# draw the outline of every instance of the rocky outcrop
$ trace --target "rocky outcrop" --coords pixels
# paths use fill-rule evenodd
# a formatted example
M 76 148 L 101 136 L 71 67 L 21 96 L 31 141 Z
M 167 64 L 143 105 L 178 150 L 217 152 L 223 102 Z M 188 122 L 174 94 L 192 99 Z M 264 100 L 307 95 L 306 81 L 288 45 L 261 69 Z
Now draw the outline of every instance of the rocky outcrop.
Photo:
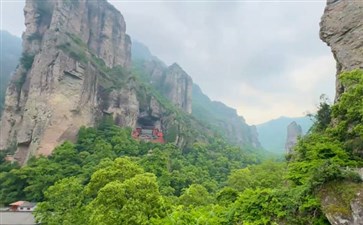
M 328 0 L 320 25 L 320 38 L 330 46 L 337 64 L 337 77 L 341 72 L 356 69 L 363 69 L 363 1 L 333 0 Z M 338 182 L 332 185 L 328 184 L 320 191 L 321 206 L 330 223 L 336 225 L 363 225 L 363 183 Z M 335 101 L 339 101 L 340 97 L 349 87 L 344 87 L 337 78 L 336 87 L 336 96 Z M 362 169 L 357 171 L 362 179 Z M 358 147 L 357 152 L 361 151 Z
M 301 126 L 296 123 L 295 121 L 294 121 L 290 123 L 287 128 L 287 135 L 285 147 L 286 154 L 290 154 L 293 153 L 293 149 L 297 142 L 298 142 L 298 138 L 303 134 Z
M 103 112 L 112 113 L 115 118 L 122 118 L 118 124 L 129 126 L 134 125 L 138 111 L 138 102 L 135 98 L 135 90 L 129 85 L 122 87 L 107 86 L 107 76 L 104 69 L 119 66 L 125 69 L 130 68 L 131 58 L 131 42 L 129 36 L 125 33 L 126 27 L 122 14 L 104 0 L 54 1 L 45 1 L 27 0 L 24 10 L 26 30 L 23 34 L 23 58 L 7 89 L 4 112 L 1 119 L 0 149 L 5 149 L 13 143 L 17 144 L 17 149 L 15 157 L 20 163 L 24 163 L 31 155 L 50 154 L 56 145 L 67 139 L 74 140 L 80 126 L 92 126 L 96 120 Z M 103 90 L 107 90 L 116 89 L 109 92 Z
M 164 96 L 171 102 L 180 109 L 189 114 L 192 113 L 192 94 L 193 82 L 191 77 L 176 63 L 173 64 L 167 67 L 159 60 L 155 60 L 150 60 L 135 62 L 140 64 L 140 69 L 148 75 L 148 79 L 153 86 Z
M 324 184 L 324 185 L 319 192 L 318 195 L 321 200 L 322 209 L 330 223 L 333 225 L 363 225 L 363 183 L 354 183 L 346 181 L 347 182 L 336 182 Z
M 191 77 L 176 63 L 173 64 L 168 67 L 160 60 L 156 56 L 152 55 L 148 48 L 144 45 L 138 41 L 134 41 L 132 49 L 132 58 L 135 65 L 139 66 L 142 71 L 146 72 L 148 79 L 153 86 L 163 95 L 176 106 L 186 112 L 190 114 L 192 111 L 192 92 L 193 82 Z
M 80 126 L 93 126 L 104 115 L 112 116 L 117 125 L 130 127 L 143 126 L 155 126 L 165 131 L 167 139 L 181 147 L 196 139 L 198 135 L 191 136 L 190 128 L 185 124 L 191 121 L 179 121 L 174 109 L 170 109 L 170 103 L 160 96 L 156 96 L 154 91 L 133 77 L 130 72 L 131 62 L 131 44 L 130 37 L 125 33 L 126 27 L 125 22 L 120 12 L 104 0 L 47 1 L 27 0 L 24 10 L 26 30 L 23 35 L 23 54 L 20 64 L 7 88 L 4 113 L 0 123 L 0 151 L 16 145 L 16 151 L 14 158 L 23 165 L 31 155 L 49 155 L 56 146 L 65 140 L 75 140 Z M 148 72 L 152 81 L 157 82 L 164 96 L 170 100 L 174 105 L 188 113 L 191 113 L 191 94 L 192 80 L 178 65 L 174 64 L 167 68 L 161 62 L 151 65 Z
M 230 143 L 242 146 L 249 146 L 261 148 L 258 138 L 257 129 L 253 126 L 247 125 L 243 117 L 239 116 L 236 110 L 231 108 L 220 102 L 211 101 L 201 90 L 197 85 L 193 84 L 192 80 L 189 76 L 178 64 L 174 64 L 168 67 L 159 59 L 152 54 L 146 46 L 139 42 L 134 41 L 132 51 L 134 66 L 139 70 L 144 72 L 147 76 L 148 81 L 163 95 L 175 105 L 189 113 L 203 124 L 213 128 L 218 134 L 226 138 Z M 186 133 L 181 125 L 177 123 L 170 126 L 168 130 L 174 130 L 177 126 L 181 133 Z M 204 127 L 200 126 L 194 122 L 194 126 L 199 127 L 202 132 L 213 134 Z M 184 142 L 186 138 L 176 136 L 176 140 L 180 140 Z M 172 122 L 174 118 L 165 120 L 164 124 Z
M 137 121 L 139 114 L 139 103 L 135 89 L 132 87 L 128 87 L 120 90 L 112 90 L 110 94 L 107 97 L 108 104 L 107 108 L 102 111 L 105 113 L 113 116 L 116 125 L 122 126 L 135 127 L 137 123 Z M 154 102 L 150 104 L 155 104 Z
M 363 68 L 363 1 L 333 0 L 328 0 L 325 10 L 320 23 L 320 38 L 330 46 L 337 64 L 337 76 L 343 71 L 361 68 Z M 336 88 L 336 101 L 339 97 L 344 91 L 344 88 L 337 79 Z
M 193 83 L 191 78 L 178 64 L 174 63 L 166 69 L 164 77 L 162 84 L 162 91 L 165 96 L 173 103 L 178 107 L 186 112 L 190 114 L 192 111 L 192 89 Z

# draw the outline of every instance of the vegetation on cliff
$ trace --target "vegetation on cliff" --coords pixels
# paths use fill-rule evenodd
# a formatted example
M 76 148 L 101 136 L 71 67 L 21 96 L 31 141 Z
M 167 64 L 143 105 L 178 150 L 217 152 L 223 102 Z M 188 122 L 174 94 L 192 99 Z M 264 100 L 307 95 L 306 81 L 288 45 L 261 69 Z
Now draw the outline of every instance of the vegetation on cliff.
M 294 155 L 290 155 L 287 162 L 262 161 L 255 152 L 230 146 L 221 140 L 215 140 L 209 144 L 194 143 L 193 147 L 182 150 L 171 144 L 162 145 L 135 141 L 130 138 L 130 130 L 114 126 L 111 120 L 105 120 L 96 128 L 82 128 L 79 132 L 77 144 L 66 142 L 55 149 L 53 155 L 30 160 L 27 166 L 19 168 L 2 160 L 0 179 L 0 198 L 2 203 L 23 199 L 39 202 L 35 217 L 44 224 L 242 224 L 328 224 L 320 204 L 321 195 L 332 190 L 331 182 L 349 182 L 352 188 L 341 194 L 342 198 L 340 207 L 346 206 L 352 196 L 351 192 L 361 185 L 359 176 L 348 168 L 362 166 L 363 162 L 355 147 L 362 144 L 362 106 L 362 70 L 341 74 L 342 81 L 349 83 L 349 87 L 341 97 L 341 101 L 331 107 L 331 123 L 324 129 L 315 129 L 297 143 Z M 338 208 L 349 214 L 349 208 Z M 315 127 L 323 121 L 318 118 Z

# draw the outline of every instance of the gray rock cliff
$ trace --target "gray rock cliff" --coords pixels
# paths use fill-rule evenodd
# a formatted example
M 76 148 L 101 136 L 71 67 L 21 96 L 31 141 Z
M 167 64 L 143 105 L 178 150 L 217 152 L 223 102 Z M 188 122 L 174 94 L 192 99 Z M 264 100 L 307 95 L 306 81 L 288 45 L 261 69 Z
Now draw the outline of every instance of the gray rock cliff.
M 181 109 L 185 112 L 189 114 L 192 112 L 192 92 L 193 82 L 191 77 L 176 63 L 173 64 L 167 67 L 159 60 L 152 60 L 150 61 L 142 61 L 142 66 L 143 70 L 147 72 L 151 84 L 163 95 L 176 106 Z
M 18 67 L 7 89 L 4 110 L 0 123 L 0 151 L 15 147 L 15 159 L 21 164 L 25 164 L 31 155 L 49 155 L 57 145 L 66 140 L 76 140 L 78 131 L 81 126 L 93 126 L 105 115 L 112 116 L 117 125 L 130 127 L 143 126 L 155 126 L 165 131 L 165 138 L 181 147 L 194 142 L 195 139 L 206 139 L 205 135 L 199 135 L 197 131 L 203 129 L 202 125 L 187 117 L 181 120 L 180 114 L 170 107 L 170 102 L 189 115 L 191 111 L 192 79 L 176 64 L 166 67 L 161 63 L 150 64 L 147 72 L 153 82 L 157 82 L 162 91 L 162 96 L 156 95 L 152 88 L 135 78 L 134 73 L 131 69 L 131 39 L 126 33 L 126 26 L 122 14 L 104 0 L 52 1 L 27 0 L 24 9 L 26 30 L 23 34 L 23 53 Z
M 321 200 L 322 209 L 330 223 L 333 225 L 363 225 L 363 189 L 361 183 L 354 183 L 346 181 L 344 182 L 340 181 L 339 183 L 336 182 L 324 184 L 318 194 Z M 363 171 L 362 169 L 359 170 Z
M 325 10 L 320 23 L 320 37 L 331 49 L 337 64 L 337 77 L 341 72 L 356 69 L 363 69 L 363 1 L 335 0 L 328 0 Z M 346 183 L 340 183 L 332 185 L 326 184 L 327 188 L 322 189 L 320 196 L 322 208 L 330 223 L 336 225 L 363 225 L 363 183 Z M 340 97 L 348 87 L 344 87 L 337 79 L 336 86 L 336 96 L 335 101 L 339 101 Z M 359 169 L 358 172 L 362 179 L 362 169 Z
M 166 69 L 164 77 L 162 84 L 162 92 L 166 95 L 168 99 L 178 107 L 182 109 L 186 112 L 190 114 L 192 111 L 192 90 L 193 82 L 191 78 L 178 64 L 174 63 Z
M 286 154 L 290 154 L 293 153 L 293 149 L 296 144 L 298 141 L 298 137 L 299 137 L 303 134 L 301 126 L 299 125 L 294 121 L 290 123 L 287 128 L 287 135 L 285 147 Z
M 31 155 L 49 155 L 56 145 L 65 140 L 74 140 L 80 126 L 92 126 L 103 111 L 112 112 L 114 117 L 123 118 L 119 123 L 125 126 L 133 126 L 136 122 L 135 116 L 138 112 L 138 103 L 134 89 L 128 85 L 105 95 L 102 87 L 105 82 L 105 76 L 99 67 L 106 68 L 120 66 L 126 69 L 130 67 L 131 59 L 131 42 L 129 36 L 125 33 L 126 27 L 125 22 L 121 14 L 104 0 L 56 1 L 45 1 L 27 0 L 24 10 L 26 30 L 23 34 L 23 55 L 20 64 L 7 88 L 4 112 L 1 119 L 0 128 L 0 150 L 15 144 L 17 148 L 15 158 L 23 165 Z M 104 102 L 111 102 L 106 108 Z
M 167 66 L 160 60 L 156 56 L 152 55 L 148 48 L 144 45 L 138 41 L 134 41 L 132 49 L 132 57 L 133 61 L 139 68 L 141 70 L 147 73 L 147 80 L 163 95 L 176 106 L 180 109 L 189 114 L 191 114 L 192 110 L 192 91 L 193 83 L 192 79 L 177 63 Z
M 335 0 L 328 0 L 325 10 L 320 23 L 320 38 L 330 46 L 336 62 L 337 72 L 337 76 L 343 71 L 355 69 L 359 68 L 363 68 L 363 1 Z M 336 101 L 344 91 L 344 87 L 337 80 L 336 85 Z

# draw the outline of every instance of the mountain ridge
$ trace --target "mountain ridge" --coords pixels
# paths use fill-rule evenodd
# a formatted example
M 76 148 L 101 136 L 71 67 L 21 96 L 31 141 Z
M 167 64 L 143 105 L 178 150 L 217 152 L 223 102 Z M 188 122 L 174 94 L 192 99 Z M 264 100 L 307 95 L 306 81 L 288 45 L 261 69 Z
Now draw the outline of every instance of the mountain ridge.
M 249 146 L 255 148 L 261 148 L 256 130 L 254 126 L 249 126 L 243 117 L 237 114 L 237 110 L 230 107 L 219 101 L 212 101 L 208 96 L 203 93 L 201 89 L 197 84 L 193 83 L 192 90 L 192 98 L 191 115 L 208 126 L 226 139 L 231 143 L 240 146 Z M 162 76 L 168 77 L 168 73 L 164 71 L 167 67 L 162 61 L 151 53 L 147 46 L 139 41 L 134 42 L 133 44 L 137 46 L 132 49 L 138 49 L 134 53 L 133 51 L 134 63 L 139 69 L 148 71 L 147 73 L 151 74 L 151 78 L 145 78 L 147 82 L 151 83 L 158 90 L 163 93 L 165 86 L 159 83 Z M 171 65 L 172 67 L 175 63 Z

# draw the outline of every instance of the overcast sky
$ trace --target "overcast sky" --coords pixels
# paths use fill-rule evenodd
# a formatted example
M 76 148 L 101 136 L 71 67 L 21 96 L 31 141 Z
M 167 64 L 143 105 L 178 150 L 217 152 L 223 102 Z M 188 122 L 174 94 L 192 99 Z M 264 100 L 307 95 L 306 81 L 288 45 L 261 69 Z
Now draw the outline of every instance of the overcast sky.
M 324 93 L 334 100 L 335 78 L 335 62 L 329 48 L 319 38 L 319 22 L 327 1 L 251 1 L 212 1 L 175 1 L 171 2 L 155 1 L 110 1 L 124 16 L 127 26 L 127 33 L 137 40 L 147 45 L 152 53 L 168 64 L 175 62 L 181 65 L 184 69 L 211 99 L 221 101 L 238 110 L 239 115 L 243 116 L 249 124 L 256 124 L 282 116 L 303 116 L 306 111 L 313 112 L 318 103 L 320 94 Z M 23 21 L 23 1 L 1 0 L 1 28 L 14 34 L 20 36 L 24 28 Z

